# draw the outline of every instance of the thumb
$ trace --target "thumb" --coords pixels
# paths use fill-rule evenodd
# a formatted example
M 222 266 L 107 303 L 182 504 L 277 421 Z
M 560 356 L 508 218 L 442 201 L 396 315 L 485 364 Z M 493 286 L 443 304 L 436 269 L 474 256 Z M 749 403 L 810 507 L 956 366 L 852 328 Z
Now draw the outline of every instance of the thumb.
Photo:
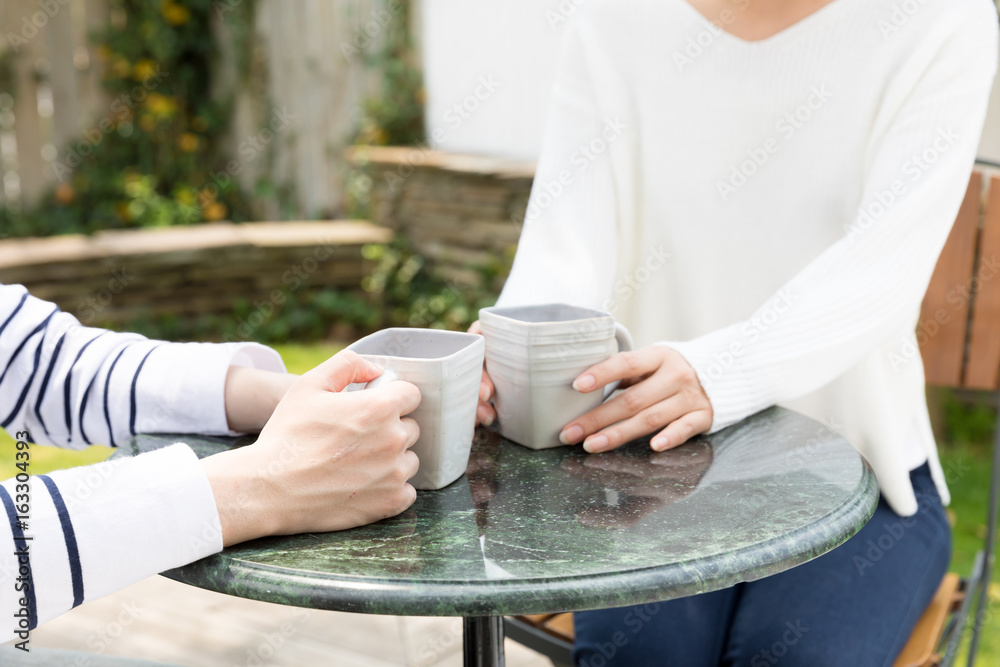
M 362 383 L 371 381 L 381 375 L 382 369 L 351 350 L 343 350 L 301 376 L 322 389 L 331 392 L 339 392 L 352 383 Z

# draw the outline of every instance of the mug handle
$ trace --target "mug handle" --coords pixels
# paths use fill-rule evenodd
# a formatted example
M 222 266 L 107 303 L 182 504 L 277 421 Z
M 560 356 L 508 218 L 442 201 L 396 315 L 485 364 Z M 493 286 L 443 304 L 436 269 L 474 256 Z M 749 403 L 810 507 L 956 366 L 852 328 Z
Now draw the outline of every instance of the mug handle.
M 630 332 L 622 323 L 615 322 L 615 337 L 618 347 L 618 352 L 630 351 L 635 347 Z M 604 401 L 619 387 L 620 379 L 605 386 L 604 393 Z

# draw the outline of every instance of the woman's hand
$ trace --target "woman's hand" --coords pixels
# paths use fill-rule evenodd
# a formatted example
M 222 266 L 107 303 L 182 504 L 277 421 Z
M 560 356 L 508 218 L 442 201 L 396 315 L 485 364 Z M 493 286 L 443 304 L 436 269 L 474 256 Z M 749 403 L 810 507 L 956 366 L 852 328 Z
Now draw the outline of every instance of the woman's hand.
M 404 417 L 420 404 L 420 393 L 416 386 L 401 380 L 363 391 L 344 393 L 340 390 L 354 382 L 370 382 L 383 371 L 351 351 L 343 351 L 300 377 L 287 392 L 254 444 L 202 459 L 219 511 L 224 546 L 266 535 L 342 530 L 397 515 L 413 504 L 417 492 L 407 481 L 417 473 L 419 461 L 410 449 L 420 434 L 415 420 Z
M 566 425 L 560 435 L 560 440 L 566 444 L 575 444 L 583 441 L 584 450 L 593 453 L 612 450 L 636 438 L 660 431 L 651 440 L 652 450 L 662 451 L 684 443 L 693 436 L 709 430 L 713 421 L 712 405 L 697 379 L 695 371 L 679 353 L 666 346 L 656 345 L 637 350 L 619 353 L 585 371 L 574 381 L 573 388 L 583 393 L 602 391 L 604 386 L 619 379 L 626 390 Z
M 489 401 L 493 398 L 494 386 L 486 370 L 484 361 L 484 365 L 479 392 L 479 404 L 477 410 L 477 424 L 488 426 L 492 424 L 496 419 L 496 413 L 494 408 Z M 477 319 L 469 328 L 468 332 L 475 334 L 482 335 L 480 323 Z

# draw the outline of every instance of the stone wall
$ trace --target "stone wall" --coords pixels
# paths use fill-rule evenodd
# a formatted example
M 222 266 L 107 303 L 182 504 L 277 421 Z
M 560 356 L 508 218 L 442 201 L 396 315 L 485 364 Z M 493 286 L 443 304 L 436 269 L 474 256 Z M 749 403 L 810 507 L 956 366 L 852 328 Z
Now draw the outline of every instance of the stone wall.
M 405 234 L 417 251 L 429 259 L 434 272 L 459 286 L 482 285 L 484 269 L 499 273 L 497 283 L 505 277 L 517 243 L 534 173 L 534 163 L 440 152 L 416 147 L 357 147 L 348 152 L 348 159 L 353 165 L 366 171 L 372 180 L 372 222 Z
M 193 316 L 231 313 L 237 300 L 264 302 L 294 293 L 333 287 L 360 291 L 361 279 L 372 270 L 371 263 L 361 257 L 364 244 L 390 242 L 392 231 L 361 221 L 337 221 L 333 222 L 227 223 L 182 227 L 106 232 L 89 237 L 76 235 L 37 239 L 9 239 L 0 241 L 0 283 L 23 283 L 35 296 L 53 301 L 88 325 L 119 324 L 166 315 Z

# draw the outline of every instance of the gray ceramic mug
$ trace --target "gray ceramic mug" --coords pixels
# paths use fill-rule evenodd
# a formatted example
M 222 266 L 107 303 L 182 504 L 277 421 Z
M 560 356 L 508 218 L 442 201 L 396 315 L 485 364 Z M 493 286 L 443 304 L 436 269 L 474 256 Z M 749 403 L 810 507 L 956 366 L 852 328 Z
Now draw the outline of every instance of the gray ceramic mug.
M 479 335 L 428 329 L 392 328 L 373 333 L 347 347 L 384 369 L 383 376 L 372 381 L 368 386 L 387 381 L 382 379 L 389 371 L 399 379 L 415 384 L 421 392 L 421 404 L 410 415 L 420 426 L 420 437 L 412 448 L 420 462 L 419 472 L 409 482 L 418 490 L 440 489 L 455 481 L 464 473 L 467 466 L 475 428 L 479 386 L 484 357 L 484 339 Z
M 607 312 L 563 304 L 543 304 L 534 306 L 485 308 L 480 310 L 480 323 L 486 342 L 486 368 L 495 388 L 494 401 L 502 434 L 507 438 L 532 449 L 544 449 L 561 446 L 558 435 L 567 423 L 596 407 L 618 387 L 617 381 L 603 390 L 583 394 L 572 388 L 573 381 L 586 369 L 607 359 L 617 352 L 633 349 L 631 334 Z

